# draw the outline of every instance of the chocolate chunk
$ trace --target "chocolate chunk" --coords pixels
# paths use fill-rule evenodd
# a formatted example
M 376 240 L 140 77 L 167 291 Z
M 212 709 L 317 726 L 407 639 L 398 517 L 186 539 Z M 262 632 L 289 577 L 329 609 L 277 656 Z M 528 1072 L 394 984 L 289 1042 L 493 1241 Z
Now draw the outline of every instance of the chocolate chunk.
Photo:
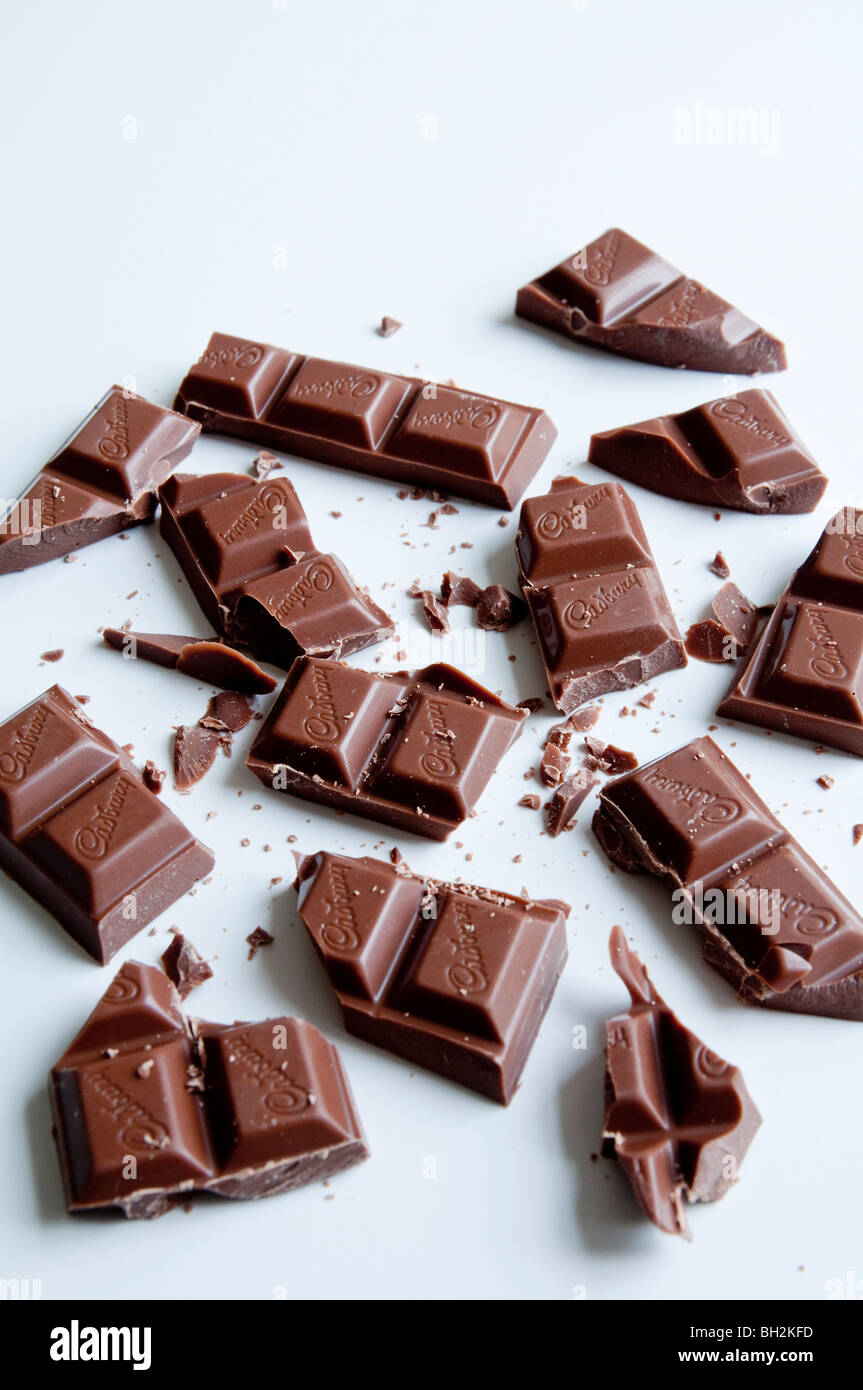
M 535 793 L 528 793 L 521 797 L 518 803 L 518 806 L 533 810 L 538 810 L 541 804 L 541 799 L 539 795 Z
M 788 1011 L 863 1021 L 863 919 L 767 808 L 742 774 L 707 736 L 641 767 L 638 771 L 605 786 L 594 820 L 594 831 L 613 862 L 625 870 L 655 874 L 674 888 L 674 920 L 692 922 L 702 932 L 705 959 L 735 987 L 743 1002 Z
M 558 728 L 569 727 L 575 732 L 585 732 L 596 726 L 601 713 L 601 707 L 597 705 L 590 705 L 579 709 L 570 713 L 564 725 L 557 726 Z
M 406 873 L 373 858 L 353 858 L 322 852 L 303 861 L 298 876 L 299 914 L 324 964 L 340 1002 L 347 1031 L 506 1105 L 510 1101 L 567 957 L 565 922 L 570 907 L 560 902 L 532 901 L 470 885 L 445 883 Z
M 468 816 L 504 754 L 519 735 L 526 713 L 511 707 L 452 667 L 438 663 L 413 673 L 375 674 L 334 662 L 305 658 L 297 660 L 255 739 L 246 764 L 265 785 L 311 801 L 345 810 L 441 841 Z
M 431 631 L 437 634 L 442 634 L 450 630 L 450 623 L 445 609 L 430 590 L 424 590 L 421 594 L 423 612 Z
M 165 634 L 141 633 L 123 629 L 104 628 L 101 634 L 106 645 L 121 652 L 128 659 L 140 659 L 171 669 L 175 669 L 199 681 L 226 689 L 251 693 L 270 693 L 278 683 L 249 657 L 218 640 Z
M 176 989 L 181 999 L 185 999 L 195 988 L 213 976 L 213 971 L 209 965 L 199 954 L 193 945 L 181 933 L 177 933 L 160 959 L 164 971 Z
M 725 583 L 713 598 L 711 605 L 715 617 L 733 640 L 739 654 L 744 654 L 750 647 L 758 626 L 758 608 L 732 583 Z
M 214 857 L 148 789 L 130 758 L 106 734 L 92 726 L 69 694 L 56 684 L 0 727 L 0 866 L 53 915 L 98 962 L 105 964 L 128 940 L 170 906 L 213 868 Z
M 863 511 L 846 508 L 831 519 L 811 554 L 794 576 L 767 623 L 747 663 L 716 710 L 722 716 L 770 728 L 863 756 Z
M 613 967 L 630 992 L 630 1011 L 610 1019 L 606 1026 L 606 1107 L 602 1151 L 619 1162 L 646 1216 L 663 1231 L 689 1238 L 684 1203 L 719 1201 L 736 1181 L 740 1165 L 762 1121 L 749 1095 L 739 1070 L 712 1052 L 679 1020 L 657 992 L 638 956 L 628 946 L 620 926 L 611 931 L 609 946 Z
M 562 780 L 570 764 L 570 759 L 558 744 L 549 741 L 543 750 L 540 768 L 540 779 L 546 786 L 554 787 Z
M 784 346 L 719 296 L 686 276 L 623 231 L 614 228 L 518 292 L 515 314 L 569 337 L 633 359 L 663 366 L 738 374 L 751 374 L 781 370 L 786 366 Z
M 717 551 L 713 559 L 710 563 L 709 568 L 716 576 L 722 579 L 729 579 L 731 571 L 727 561 L 721 551 Z
M 206 713 L 198 723 L 204 727 L 230 731 L 232 733 L 241 731 L 254 717 L 254 707 L 246 694 L 231 690 L 224 690 L 209 700 Z
M 687 663 L 683 645 L 634 504 L 619 484 L 586 485 L 561 477 L 544 496 L 527 498 L 522 507 L 516 543 L 522 588 L 533 619 L 554 704 L 565 713 L 608 691 L 627 689 Z
M 185 1018 L 174 986 L 157 968 L 132 962 L 123 966 L 74 1042 L 52 1070 L 50 1088 L 58 1154 L 69 1213 L 116 1207 L 127 1217 L 154 1217 L 188 1201 L 190 1194 L 206 1192 L 233 1199 L 269 1197 L 329 1177 L 366 1158 L 368 1151 L 337 1051 L 310 1024 L 289 1018 L 223 1025 Z
M 378 329 L 379 336 L 386 338 L 392 336 L 404 325 L 401 322 L 390 317 L 384 316 Z
M 222 736 L 218 729 L 209 728 L 199 723 L 193 726 L 181 726 L 176 730 L 173 760 L 174 783 L 177 790 L 186 792 L 199 782 L 213 766 L 219 750 L 223 745 Z
M 483 591 L 475 581 L 468 577 L 459 575 L 451 571 L 447 571 L 443 575 L 440 588 L 442 601 L 448 606 L 462 605 L 474 608 L 478 605 Z
M 689 656 L 695 659 L 710 663 L 734 662 L 739 654 L 735 640 L 723 625 L 712 619 L 708 619 L 691 625 L 685 635 L 685 647 Z
M 158 768 L 153 760 L 147 760 L 141 773 L 143 782 L 148 789 L 155 794 L 160 794 L 163 788 L 166 776 L 166 772 Z
M 592 757 L 594 770 L 597 768 L 607 773 L 616 775 L 626 771 L 630 771 L 638 766 L 638 761 L 633 753 L 623 750 L 612 744 L 606 744 L 601 741 L 590 736 L 586 736 L 584 741 Z
M 116 386 L 109 391 L 20 496 L 0 511 L 0 574 L 21 570 L 49 561 L 151 519 L 156 509 L 156 489 L 188 454 L 200 432 L 200 426 Z
M 544 708 L 545 702 L 542 697 L 528 697 L 518 702 L 517 707 L 525 710 L 529 713 L 535 713 Z
M 553 795 L 546 805 L 546 827 L 549 835 L 555 837 L 570 827 L 577 812 L 590 792 L 597 783 L 598 779 L 590 774 L 588 769 L 577 769 L 557 786 Z
M 516 596 L 500 585 L 492 585 L 485 588 L 480 595 L 477 606 L 477 624 L 481 629 L 503 632 L 507 631 L 525 616 L 527 611 L 525 604 Z
M 267 451 L 262 451 L 255 459 L 252 466 L 252 475 L 259 481 L 264 481 L 274 469 L 280 467 L 280 460 L 273 454 Z
M 257 657 L 287 669 L 299 653 L 346 656 L 394 633 L 393 621 L 358 588 L 338 557 L 315 550 L 304 510 L 287 475 L 257 483 L 243 475 L 222 473 L 200 476 L 176 474 L 158 491 L 162 509 L 159 529 L 178 560 L 209 622 L 230 640 L 250 648 Z
M 260 948 L 272 944 L 274 937 L 262 927 L 257 927 L 245 938 L 249 945 L 248 960 L 253 960 Z
M 217 333 L 181 385 L 175 407 L 202 423 L 204 430 L 244 438 L 337 467 L 449 491 L 498 507 L 512 508 L 546 457 L 556 437 L 556 429 L 542 411 L 401 376 L 297 354 Z
M 660 417 L 593 435 L 588 458 L 596 465 L 651 490 L 679 500 L 758 513 L 807 513 L 816 508 L 828 482 L 769 391 L 747 390 L 734 397 L 723 397 L 678 415 Z

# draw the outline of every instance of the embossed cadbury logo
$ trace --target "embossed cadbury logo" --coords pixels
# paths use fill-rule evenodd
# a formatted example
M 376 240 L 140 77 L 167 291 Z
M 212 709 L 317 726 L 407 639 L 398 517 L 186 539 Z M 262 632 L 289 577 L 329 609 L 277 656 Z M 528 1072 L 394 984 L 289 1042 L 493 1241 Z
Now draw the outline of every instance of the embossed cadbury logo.
M 334 583 L 335 575 L 331 565 L 322 558 L 311 563 L 303 577 L 292 586 L 276 605 L 270 608 L 273 617 L 281 621 L 287 617 L 297 607 L 304 608 L 315 592 L 327 592 Z
M 762 893 L 768 890 L 777 901 L 781 914 L 787 918 L 793 931 L 807 937 L 827 935 L 838 929 L 841 924 L 838 916 L 832 909 L 785 892 L 780 888 L 765 889 L 754 884 L 750 873 L 739 877 L 733 884 L 734 891 L 757 892 Z
M 356 918 L 352 903 L 352 893 L 346 871 L 340 864 L 330 864 L 327 869 L 329 892 L 324 898 L 324 904 L 329 919 L 321 929 L 320 935 L 322 943 L 330 949 L 338 951 L 355 949 L 360 942 Z
M 464 405 L 451 410 L 423 411 L 418 409 L 410 422 L 411 427 L 421 428 L 428 427 L 447 430 L 463 428 L 486 431 L 496 424 L 500 414 L 499 408 L 485 401 L 468 402 Z
M 244 370 L 257 365 L 263 359 L 264 351 L 260 345 L 248 344 L 236 344 L 218 349 L 208 349 L 199 360 L 202 365 L 214 370 L 218 367 L 226 367 Z
M 607 588 L 602 584 L 586 599 L 577 599 L 568 604 L 563 612 L 562 623 L 571 630 L 582 631 L 589 629 L 593 623 L 617 603 L 620 598 L 634 587 L 641 587 L 640 572 L 633 570 L 617 583 Z
M 471 905 L 462 898 L 452 897 L 456 920 L 455 935 L 448 937 L 456 959 L 447 967 L 446 976 L 451 986 L 461 994 L 480 993 L 488 987 L 488 980 L 485 963 L 477 939 L 476 927 L 471 914 Z
M 284 509 L 290 493 L 289 485 L 275 481 L 264 485 L 257 491 L 254 498 L 225 530 L 219 533 L 226 545 L 230 545 L 237 541 L 258 530 L 263 522 L 275 516 L 279 509 Z
M 51 712 L 45 705 L 39 704 L 35 708 L 29 722 L 23 727 L 15 730 L 11 746 L 0 754 L 0 779 L 9 782 L 19 782 L 26 776 L 29 765 L 35 753 Z
M 134 785 L 129 778 L 122 775 L 117 778 L 108 800 L 98 804 L 88 822 L 77 830 L 74 839 L 75 848 L 87 859 L 98 859 L 105 856 L 121 815 L 124 803 Z
M 745 402 L 729 397 L 716 401 L 711 407 L 711 413 L 733 426 L 744 430 L 768 444 L 772 448 L 780 448 L 789 445 L 791 441 L 788 435 L 770 426 L 757 416 Z
M 657 320 L 657 326 L 685 327 L 691 323 L 695 317 L 696 306 L 702 288 L 695 281 L 689 280 L 684 283 L 680 297 L 672 300 L 666 313 Z
M 600 287 L 607 286 L 610 282 L 613 275 L 621 242 L 619 234 L 614 232 L 606 242 L 600 241 L 592 253 L 592 258 L 584 272 L 585 279 L 590 283 Z
M 842 680 L 848 677 L 848 669 L 838 645 L 822 612 L 811 608 L 806 610 L 811 633 L 807 633 L 807 640 L 813 649 L 809 664 L 815 674 L 827 680 Z
M 431 777 L 437 779 L 455 777 L 459 772 L 459 766 L 453 755 L 452 746 L 454 736 L 448 727 L 446 715 L 446 707 L 438 701 L 429 700 L 427 705 L 428 719 L 428 727 L 421 732 L 430 748 L 420 758 L 421 769 Z
M 358 399 L 366 399 L 378 390 L 380 381 L 378 377 L 368 373 L 351 373 L 341 377 L 330 377 L 319 379 L 297 380 L 290 393 L 296 400 L 308 397 L 322 397 L 326 399 L 348 396 Z
M 119 1141 L 124 1148 L 143 1153 L 150 1153 L 170 1147 L 171 1142 L 170 1133 L 164 1124 L 156 1120 L 143 1105 L 109 1077 L 106 1070 L 98 1072 L 85 1073 L 86 1079 L 99 1098 L 101 1111 L 110 1117 Z
M 272 1114 L 283 1117 L 295 1114 L 307 1108 L 312 1102 L 309 1092 L 303 1087 L 290 1079 L 284 1071 L 247 1040 L 247 1035 L 243 1034 L 239 1038 L 231 1039 L 229 1061 L 239 1065 L 245 1074 L 253 1079 L 261 1089 L 263 1107 Z
M 130 452 L 130 444 L 128 422 L 128 405 L 123 396 L 117 396 L 112 399 L 104 433 L 98 441 L 97 448 L 102 457 L 112 462 L 125 460 Z
M 609 486 L 603 485 L 590 493 L 579 502 L 572 501 L 560 511 L 550 509 L 541 515 L 536 524 L 537 533 L 545 540 L 554 540 L 572 530 L 582 530 L 586 528 L 587 516 L 606 498 L 610 495 L 611 490 Z
M 312 691 L 306 698 L 310 711 L 303 723 L 304 730 L 313 738 L 323 741 L 336 741 L 340 735 L 340 725 L 330 683 L 326 673 L 318 666 L 312 669 Z
M 675 804 L 687 805 L 693 812 L 692 821 L 713 825 L 729 823 L 737 819 L 741 812 L 741 805 L 732 798 L 719 796 L 705 789 L 664 774 L 661 765 L 644 774 L 644 782 Z

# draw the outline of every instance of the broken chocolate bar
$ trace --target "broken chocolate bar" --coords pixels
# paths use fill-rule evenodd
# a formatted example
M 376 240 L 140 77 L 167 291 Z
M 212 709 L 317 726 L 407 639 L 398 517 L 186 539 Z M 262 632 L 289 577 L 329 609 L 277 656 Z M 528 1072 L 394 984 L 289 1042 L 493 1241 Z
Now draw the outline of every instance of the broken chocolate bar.
M 238 473 L 197 476 L 176 474 L 158 491 L 162 506 L 160 530 L 176 556 L 209 622 L 229 639 L 250 648 L 255 655 L 287 670 L 296 656 L 303 653 L 342 657 L 382 640 L 394 631 L 392 620 L 357 587 L 337 556 L 315 550 L 304 510 L 288 477 L 280 475 L 258 482 Z
M 565 923 L 570 907 L 558 901 L 530 901 L 493 890 L 423 878 L 369 857 L 353 858 L 321 852 L 300 862 L 297 882 L 300 914 L 338 995 L 347 1031 L 506 1105 L 511 1100 L 567 957 Z
M 750 374 L 783 370 L 786 365 L 784 345 L 702 284 L 687 277 L 622 230 L 614 228 L 517 292 L 516 314 L 568 337 L 630 358 L 663 366 L 730 373 Z
M 56 684 L 0 727 L 0 866 L 55 917 L 98 962 L 105 964 L 124 943 L 176 901 L 214 866 L 213 854 L 193 836 L 148 787 L 127 754 L 105 734 L 91 725 L 72 697 Z
M 217 333 L 180 386 L 175 407 L 201 423 L 205 431 L 230 435 L 374 477 L 417 483 L 511 510 L 541 465 L 556 437 L 556 429 L 543 411 L 389 373 L 311 357 Z
M 202 1191 L 233 1199 L 253 1199 L 278 1194 L 329 1177 L 367 1158 L 367 1149 L 338 1053 L 311 1024 L 287 1017 L 224 1026 L 185 1018 L 174 986 L 158 969 L 131 961 L 123 966 L 74 1042 L 52 1070 L 50 1084 L 55 1136 L 69 1213 L 118 1208 L 126 1217 L 155 1217 Z
M 105 628 L 102 633 L 104 643 L 130 659 L 139 659 L 178 671 L 202 682 L 229 690 L 257 693 L 270 693 L 278 683 L 249 657 L 215 638 L 205 639 L 194 637 L 135 632 L 122 629 Z
M 0 512 L 0 574 L 21 570 L 49 561 L 151 519 L 156 509 L 156 490 L 190 452 L 201 426 L 116 386 L 109 391 L 21 495 Z
M 828 481 L 768 390 L 750 390 L 712 401 L 680 414 L 660 417 L 592 435 L 588 458 L 595 465 L 659 494 L 684 501 L 757 513 L 808 513 L 814 509 L 824 493 Z
M 762 1121 L 749 1095 L 739 1069 L 712 1052 L 679 1020 L 657 992 L 638 956 L 628 946 L 620 926 L 611 931 L 609 946 L 613 967 L 629 991 L 632 1005 L 627 1013 L 615 1016 L 606 1024 L 606 1108 L 602 1153 L 619 1161 L 646 1216 L 664 1232 L 689 1236 L 683 1203 L 719 1201 L 736 1181 L 740 1165 Z
M 654 874 L 674 888 L 674 922 L 692 922 L 702 932 L 705 959 L 736 988 L 742 1001 L 768 1008 L 863 1021 L 863 919 L 772 814 L 739 771 L 709 737 L 703 737 L 612 782 L 603 789 L 592 825 L 610 860 L 624 870 Z
M 437 664 L 418 671 L 379 675 L 332 661 L 298 657 L 256 737 L 246 764 L 267 787 L 360 815 L 436 840 L 444 840 L 469 814 L 506 751 L 519 735 L 527 712 L 512 707 L 450 666 Z
M 863 511 L 845 508 L 831 519 L 811 554 L 794 576 L 772 613 L 749 660 L 718 707 L 718 714 L 840 748 L 863 757 Z
M 533 619 L 554 703 L 564 713 L 607 692 L 630 688 L 687 663 L 682 641 L 635 506 L 619 483 L 605 483 L 595 487 L 573 478 L 559 478 L 545 496 L 529 497 L 523 504 L 515 543 L 523 592 Z

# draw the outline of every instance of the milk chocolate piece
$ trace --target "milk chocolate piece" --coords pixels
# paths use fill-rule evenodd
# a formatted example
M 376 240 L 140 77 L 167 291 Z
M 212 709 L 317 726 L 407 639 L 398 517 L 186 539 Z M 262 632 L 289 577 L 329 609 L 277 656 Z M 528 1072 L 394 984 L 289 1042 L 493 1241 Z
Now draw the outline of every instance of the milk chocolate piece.
M 570 827 L 574 817 L 593 787 L 597 785 L 598 779 L 585 768 L 581 768 L 559 783 L 550 799 L 546 804 L 546 827 L 550 836 L 555 837 Z
M 145 786 L 155 794 L 160 794 L 163 789 L 166 773 L 164 770 L 159 769 L 153 760 L 147 759 L 141 773 Z
M 446 571 L 443 576 L 440 591 L 443 602 L 448 606 L 460 605 L 477 608 L 483 591 L 477 583 L 469 577 L 459 575 L 451 571 Z
M 131 962 L 122 967 L 75 1041 L 52 1070 L 50 1084 L 55 1136 L 69 1213 L 118 1208 L 126 1217 L 155 1217 L 202 1191 L 240 1200 L 275 1195 L 306 1183 L 328 1178 L 369 1156 L 338 1053 L 311 1024 L 286 1017 L 224 1026 L 185 1018 L 174 986 L 158 969 Z
M 482 629 L 501 632 L 507 631 L 519 621 L 526 613 L 526 607 L 519 598 L 500 585 L 490 585 L 483 590 L 478 600 L 476 611 L 477 625 Z
M 632 770 L 638 766 L 638 760 L 632 752 L 620 748 L 612 744 L 607 744 L 590 736 L 586 736 L 584 742 L 591 756 L 589 762 L 591 767 L 615 775 Z
M 246 941 L 249 946 L 248 957 L 249 962 L 254 959 L 259 949 L 270 944 L 274 941 L 274 937 L 264 929 L 258 926 L 246 937 Z
M 98 962 L 105 964 L 121 946 L 212 870 L 214 858 L 148 788 L 128 755 L 104 733 L 92 726 L 72 697 L 56 684 L 0 726 L 0 866 L 55 917 Z
M 337 556 L 315 550 L 304 510 L 288 477 L 281 475 L 258 482 L 239 474 L 189 475 L 176 474 L 158 491 L 162 509 L 159 529 L 176 556 L 209 622 L 229 640 L 250 648 L 255 655 L 287 670 L 296 656 L 302 653 L 345 656 L 383 639 L 394 631 L 392 620 L 357 587 Z
M 25 491 L 0 514 L 0 574 L 22 570 L 54 559 L 150 519 L 156 510 L 156 490 L 190 452 L 201 426 L 115 386 L 109 391 L 43 468 Z
M 450 630 L 450 625 L 446 610 L 431 591 L 425 590 L 420 595 L 424 615 L 431 631 L 437 634 L 442 634 Z
M 656 990 L 640 959 L 627 945 L 622 928 L 612 929 L 609 943 L 612 965 L 630 993 L 631 1005 L 627 1013 L 616 1016 L 606 1024 L 606 1108 L 602 1153 L 619 1161 L 646 1216 L 664 1232 L 690 1237 L 683 1203 L 719 1201 L 736 1180 L 739 1167 L 762 1121 L 749 1095 L 739 1069 L 723 1060 L 680 1022 Z
M 199 954 L 193 945 L 180 933 L 176 933 L 168 947 L 160 958 L 162 966 L 169 979 L 175 987 L 180 998 L 185 999 L 191 991 L 213 976 L 213 971 L 209 965 Z
M 863 511 L 846 508 L 831 519 L 818 542 L 781 597 L 747 663 L 716 710 L 720 715 L 773 729 L 863 756 Z
M 690 279 L 626 233 L 614 228 L 517 292 L 516 314 L 575 340 L 582 341 L 626 357 L 658 365 L 737 374 L 750 374 L 783 370 L 787 364 L 783 344 L 699 282 Z
M 532 901 L 483 888 L 424 879 L 382 861 L 321 852 L 300 862 L 297 884 L 300 916 L 336 990 L 348 1032 L 506 1105 L 511 1100 L 567 957 L 565 922 L 570 908 L 562 902 Z
M 254 709 L 252 703 L 247 695 L 236 690 L 224 690 L 209 699 L 206 713 L 199 722 L 204 728 L 214 728 L 233 733 L 241 731 L 254 717 Z
M 400 321 L 388 316 L 383 316 L 378 330 L 379 336 L 386 338 L 392 336 L 399 331 L 403 325 Z
M 719 664 L 735 660 L 739 654 L 735 643 L 723 625 L 712 619 L 709 619 L 690 625 L 685 635 L 685 646 L 688 656 L 707 663 Z
M 809 513 L 818 505 L 828 482 L 769 391 L 752 389 L 707 403 L 677 415 L 664 416 L 592 435 L 588 459 L 599 467 L 661 495 L 714 507 L 721 506 L 754 513 Z
M 404 481 L 459 494 L 498 507 L 512 509 L 539 468 L 556 438 L 556 430 L 543 411 L 383 372 L 301 355 L 217 333 L 181 385 L 174 406 L 202 424 L 204 430 L 239 437 L 303 457 L 381 478 Z
M 256 737 L 246 764 L 266 786 L 443 841 L 469 814 L 506 751 L 519 735 L 527 712 L 511 707 L 449 665 L 435 664 L 418 671 L 379 675 L 332 661 L 298 657 Z
M 121 652 L 129 659 L 139 659 L 181 672 L 205 683 L 231 690 L 252 693 L 270 693 L 278 683 L 249 657 L 215 638 L 211 639 L 165 634 L 142 633 L 106 627 L 101 634 L 106 645 Z
M 710 570 L 718 577 L 722 579 L 729 579 L 731 571 L 727 561 L 721 551 L 717 551 L 709 566 Z
M 201 780 L 213 766 L 219 750 L 224 747 L 222 736 L 219 731 L 199 724 L 191 726 L 179 726 L 176 731 L 173 758 L 174 785 L 178 791 L 187 792 Z
M 687 663 L 682 642 L 637 512 L 630 498 L 618 483 L 584 484 L 573 478 L 559 478 L 548 494 L 524 500 L 515 544 L 523 592 L 534 622 L 555 706 L 565 712 L 610 691 L 630 688 Z
M 691 625 L 686 634 L 685 642 L 687 653 L 697 659 L 717 663 L 733 661 L 748 650 L 758 626 L 758 608 L 731 582 L 723 585 L 711 602 L 714 618 Z
M 778 821 L 743 776 L 708 736 L 658 759 L 604 787 L 593 827 L 608 856 L 623 870 L 656 874 L 675 890 L 675 921 L 692 921 L 702 933 L 705 959 L 735 986 L 742 1001 L 768 1008 L 863 1021 L 863 919 Z
M 553 787 L 560 783 L 570 763 L 570 759 L 559 744 L 548 742 L 543 750 L 540 767 L 540 779 L 546 786 Z

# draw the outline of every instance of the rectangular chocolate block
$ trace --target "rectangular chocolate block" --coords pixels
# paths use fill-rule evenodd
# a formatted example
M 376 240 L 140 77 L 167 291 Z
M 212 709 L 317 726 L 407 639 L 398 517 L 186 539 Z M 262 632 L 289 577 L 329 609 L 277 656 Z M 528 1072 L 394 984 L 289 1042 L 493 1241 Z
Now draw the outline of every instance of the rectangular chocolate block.
M 734 985 L 743 1002 L 781 1010 L 863 1020 L 863 919 L 778 821 L 745 778 L 710 738 L 705 736 L 610 783 L 602 790 L 593 828 L 608 855 L 621 869 L 655 874 L 675 889 L 675 921 L 690 920 L 702 931 L 705 959 Z
M 55 1138 L 70 1214 L 117 1207 L 126 1217 L 155 1217 L 201 1191 L 226 1197 L 252 1199 L 284 1192 L 305 1183 L 325 1179 L 368 1157 L 363 1135 L 337 1051 L 310 1024 L 290 1018 L 220 1025 L 185 1018 L 175 986 L 157 968 L 132 962 L 123 966 L 74 1042 L 52 1070 L 50 1084 Z
M 828 481 L 769 391 L 750 390 L 709 402 L 677 415 L 664 416 L 592 435 L 588 459 L 597 466 L 661 495 L 714 507 L 721 506 L 756 513 L 805 513 L 813 510 L 823 495 Z
M 178 899 L 213 868 L 214 857 L 150 791 L 128 756 L 104 733 L 90 725 L 77 703 L 57 684 L 0 726 L 0 866 L 58 919 L 62 926 L 100 963 L 106 963 L 122 945 Z
M 690 279 L 625 232 L 614 228 L 517 292 L 516 314 L 576 341 L 582 341 L 626 357 L 659 365 L 699 370 L 749 374 L 781 370 L 786 366 L 784 345 L 698 281 Z
M 15 502 L 0 514 L 0 574 L 21 570 L 66 554 L 150 519 L 156 510 L 156 490 L 190 452 L 201 426 L 116 386 L 109 391 Z
M 716 712 L 722 715 L 863 755 L 863 510 L 845 508 L 830 520 L 816 545 L 779 600 L 756 645 Z
M 299 654 L 342 657 L 384 639 L 394 631 L 392 619 L 358 588 L 337 556 L 316 551 L 304 509 L 288 477 L 274 474 L 259 482 L 243 475 L 221 473 L 202 476 L 175 474 L 158 490 L 161 507 L 160 530 L 178 560 L 208 620 L 229 639 L 251 648 L 256 656 L 287 669 Z
M 687 665 L 683 644 L 635 506 L 619 483 L 589 485 L 571 477 L 555 479 L 549 494 L 524 500 L 515 544 L 523 592 L 534 622 L 552 697 L 558 709 L 568 712 L 599 695 L 650 681 L 663 672 Z
M 298 657 L 254 741 L 246 766 L 268 787 L 443 841 L 470 813 L 504 754 L 519 736 L 526 712 L 508 705 L 452 667 L 438 663 L 418 671 L 378 675 L 332 661 Z
M 300 915 L 336 991 L 349 1032 L 503 1104 L 510 1102 L 567 957 L 565 924 L 570 908 L 561 902 L 527 900 L 493 890 L 423 878 L 369 857 L 355 858 L 322 852 L 301 861 L 297 881 Z
M 556 438 L 556 428 L 542 411 L 500 400 L 366 368 L 314 358 L 217 333 L 181 385 L 174 407 L 201 423 L 205 431 L 226 434 L 349 470 L 452 492 L 490 505 L 512 509 L 537 471 Z

